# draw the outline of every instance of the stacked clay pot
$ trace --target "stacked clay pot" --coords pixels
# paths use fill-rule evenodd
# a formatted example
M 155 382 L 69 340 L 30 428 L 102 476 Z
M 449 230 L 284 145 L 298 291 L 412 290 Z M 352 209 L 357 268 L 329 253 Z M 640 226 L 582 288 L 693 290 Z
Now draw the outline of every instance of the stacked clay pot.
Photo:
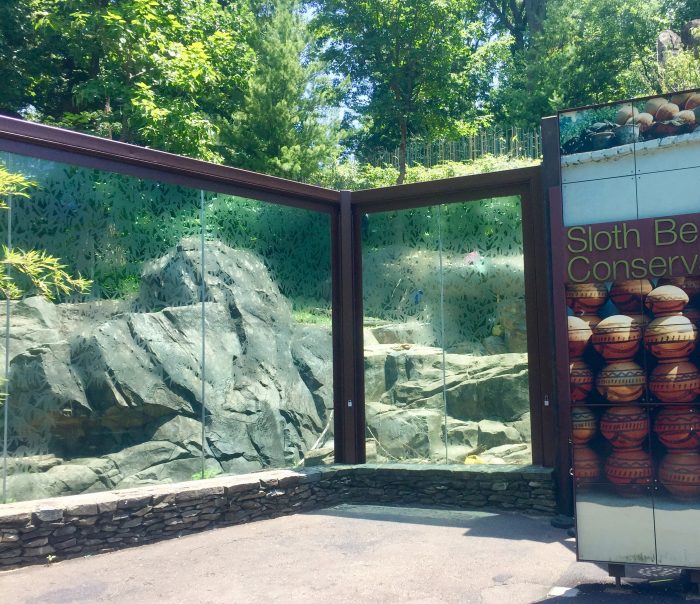
M 652 483 L 652 466 L 649 454 L 642 448 L 648 439 L 649 423 L 647 411 L 636 402 L 643 396 L 646 383 L 644 370 L 633 360 L 640 348 L 642 339 L 642 329 L 640 322 L 627 315 L 619 314 L 604 319 L 596 327 L 592 336 L 593 347 L 607 363 L 597 376 L 596 387 L 608 402 L 616 404 L 608 409 L 601 419 L 600 430 L 613 449 L 605 462 L 605 476 L 621 495 L 636 496 L 642 494 Z M 635 284 L 614 284 L 612 291 L 619 308 L 639 312 L 642 303 L 641 288 Z
M 693 404 L 700 393 L 700 371 L 689 359 L 696 346 L 698 332 L 695 320 L 684 314 L 684 308 L 691 299 L 697 300 L 700 289 L 700 280 L 694 276 L 666 280 L 647 297 L 647 305 L 655 317 L 648 327 L 645 336 L 645 347 L 659 362 L 650 375 L 650 390 L 664 406 L 657 415 L 654 424 L 654 431 L 666 452 L 658 467 L 658 478 L 671 495 L 682 500 L 697 499 L 700 494 L 700 411 Z
M 604 472 L 608 482 L 622 495 L 635 496 L 646 490 L 652 483 L 652 465 L 649 455 L 643 448 L 647 441 L 649 432 L 648 412 L 637 403 L 644 393 L 646 385 L 645 371 L 634 360 L 641 346 L 643 329 L 649 320 L 644 311 L 644 297 L 652 291 L 652 284 L 645 279 L 613 283 L 609 297 L 621 313 L 601 320 L 598 313 L 607 300 L 607 289 L 604 284 L 578 284 L 567 287 L 567 303 L 576 316 L 569 318 L 570 385 L 572 408 L 572 433 L 574 474 L 579 487 L 601 479 L 601 463 L 597 453 L 587 445 L 596 434 L 595 416 L 591 410 L 583 405 L 592 391 L 593 380 L 597 390 L 611 405 L 600 419 L 600 432 L 612 447 L 612 452 L 604 462 Z M 582 358 L 589 344 L 606 363 L 594 379 L 592 370 Z
M 601 465 L 597 454 L 587 444 L 597 435 L 597 423 L 595 414 L 585 405 L 577 404 L 584 401 L 592 390 L 594 382 L 594 373 L 582 358 L 589 345 L 592 334 L 589 320 L 584 319 L 584 314 L 568 317 L 568 336 L 570 395 L 571 400 L 574 405 L 571 410 L 574 477 L 580 489 L 599 480 L 601 472 Z M 585 302 L 584 310 L 588 310 L 592 307 Z M 601 303 L 599 299 L 594 305 L 605 303 L 605 297 Z M 581 306 L 576 302 L 577 310 L 582 311 Z M 600 293 L 600 290 L 592 290 L 593 294 Z M 588 295 L 590 291 L 583 292 Z
M 653 290 L 646 298 L 646 305 L 654 315 L 654 320 L 647 326 L 644 341 L 646 349 L 657 359 L 658 364 L 651 373 L 649 387 L 652 394 L 663 403 L 691 403 L 700 393 L 700 372 L 696 366 L 688 360 L 695 347 L 698 332 L 690 319 L 681 314 L 689 299 L 688 295 L 679 287 L 672 285 L 663 285 Z
M 659 409 L 654 420 L 653 431 L 665 452 L 658 466 L 658 479 L 670 495 L 679 500 L 699 500 L 700 493 L 700 371 L 690 357 L 695 354 L 700 328 L 700 276 L 662 279 L 656 288 L 647 279 L 613 283 L 609 294 L 604 283 L 567 285 L 567 303 L 575 315 L 569 319 L 570 384 L 574 475 L 580 488 L 600 481 L 603 476 L 623 497 L 645 495 L 654 481 L 653 463 L 648 448 L 650 425 L 649 408 L 641 403 L 648 389 Z M 587 405 L 592 399 L 594 388 L 609 404 L 597 423 L 595 412 Z M 611 452 L 602 460 L 590 443 L 599 434 L 610 444 Z M 650 364 L 649 373 L 635 361 L 642 346 L 655 362 Z M 609 298 L 620 313 L 601 319 L 599 312 Z M 605 363 L 601 368 L 595 359 L 596 355 Z

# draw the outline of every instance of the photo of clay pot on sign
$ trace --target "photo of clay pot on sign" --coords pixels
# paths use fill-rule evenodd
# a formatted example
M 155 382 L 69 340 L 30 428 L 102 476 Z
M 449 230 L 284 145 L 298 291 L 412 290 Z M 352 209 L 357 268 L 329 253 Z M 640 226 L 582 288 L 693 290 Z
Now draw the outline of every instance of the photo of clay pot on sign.
M 630 145 L 666 137 L 694 133 L 700 126 L 700 91 L 680 93 L 594 108 L 570 111 L 560 114 L 560 134 L 561 154 L 565 155 L 602 150 L 625 145 Z
M 669 279 L 567 284 L 569 371 L 573 473 L 577 490 L 604 491 L 623 497 L 665 497 L 678 502 L 700 502 L 700 357 L 697 346 L 700 329 L 700 277 L 690 276 Z

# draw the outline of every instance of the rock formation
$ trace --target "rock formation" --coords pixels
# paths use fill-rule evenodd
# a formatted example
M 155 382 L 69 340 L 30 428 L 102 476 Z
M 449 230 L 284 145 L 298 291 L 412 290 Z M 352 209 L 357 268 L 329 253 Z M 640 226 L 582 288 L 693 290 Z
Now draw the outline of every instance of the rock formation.
M 11 327 L 9 342 L 8 406 L 9 424 L 8 494 L 18 500 L 191 479 L 200 474 L 238 473 L 303 464 L 333 462 L 333 379 L 331 326 L 295 324 L 289 304 L 270 277 L 262 261 L 251 252 L 234 250 L 214 241 L 206 243 L 203 272 L 200 241 L 186 239 L 164 256 L 143 266 L 139 295 L 133 300 L 53 304 L 39 297 L 11 303 Z M 527 363 L 517 306 L 500 305 L 498 312 L 507 336 L 489 344 L 504 353 L 485 356 L 485 343 L 464 342 L 445 355 L 434 345 L 434 326 L 414 321 L 388 323 L 365 329 L 368 460 L 471 463 L 529 462 L 529 406 L 527 390 Z M 518 268 L 503 264 L 502 271 L 509 274 Z

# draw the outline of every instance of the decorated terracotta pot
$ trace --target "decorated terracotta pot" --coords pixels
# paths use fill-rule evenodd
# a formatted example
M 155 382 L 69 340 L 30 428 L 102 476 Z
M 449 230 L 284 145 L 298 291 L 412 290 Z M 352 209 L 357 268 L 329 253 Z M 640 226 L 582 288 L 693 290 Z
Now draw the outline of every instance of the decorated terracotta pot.
M 575 445 L 573 448 L 573 469 L 574 477 L 579 487 L 594 483 L 600 480 L 601 474 L 601 464 L 598 455 L 589 447 L 585 445 Z
M 689 500 L 700 498 L 700 454 L 696 451 L 669 451 L 660 463 L 658 472 L 660 481 L 672 495 L 680 499 Z
M 653 475 L 651 459 L 648 453 L 641 448 L 633 448 L 631 449 L 614 449 L 605 462 L 605 474 L 609 482 L 613 484 L 620 494 L 626 496 L 637 496 L 645 493 L 652 482 Z
M 567 305 L 572 309 L 575 314 L 595 314 L 606 303 L 608 296 L 608 292 L 604 283 L 566 283 L 566 295 Z
M 570 359 L 578 358 L 582 356 L 591 337 L 592 331 L 586 322 L 578 317 L 568 316 L 568 335 L 569 355 Z
M 700 295 L 700 277 L 696 276 L 687 276 L 683 277 L 660 278 L 658 284 L 661 285 L 673 285 L 683 290 L 688 296 L 691 301 L 696 300 Z
M 575 359 L 570 364 L 569 368 L 571 401 L 580 401 L 585 400 L 588 395 L 592 390 L 594 381 L 594 374 L 585 362 L 579 359 Z
M 648 437 L 649 431 L 649 419 L 646 410 L 638 406 L 613 406 L 608 409 L 601 419 L 600 426 L 601 434 L 616 448 L 626 449 L 640 447 Z
M 571 411 L 572 433 L 572 441 L 574 445 L 582 445 L 588 443 L 595 435 L 597 431 L 597 423 L 595 414 L 586 406 L 578 405 L 572 407 Z
M 670 449 L 690 450 L 700 447 L 700 413 L 695 407 L 683 406 L 666 406 L 658 414 L 654 423 L 654 430 L 662 444 Z
M 649 382 L 650 391 L 660 400 L 667 403 L 683 403 L 692 402 L 700 392 L 700 372 L 694 364 L 686 360 L 672 360 L 667 362 L 660 362 L 652 371 Z
M 646 382 L 645 372 L 639 365 L 631 361 L 616 361 L 605 366 L 598 375 L 596 381 L 596 386 L 601 395 L 611 402 L 616 403 L 633 402 L 642 396 Z
M 653 320 L 646 328 L 644 336 L 645 348 L 660 360 L 682 359 L 686 357 L 694 350 L 697 337 L 697 330 L 689 318 L 680 314 L 662 316 Z
M 624 313 L 633 312 L 640 312 L 643 308 L 644 298 L 652 291 L 653 287 L 650 281 L 646 279 L 632 280 L 617 282 L 614 283 L 610 291 L 610 297 L 612 301 L 619 310 Z
M 593 330 L 592 341 L 594 348 L 609 362 L 619 360 L 631 360 L 639 349 L 642 335 L 641 327 L 629 317 L 624 315 L 614 315 L 602 320 Z
M 652 290 L 647 296 L 645 302 L 646 307 L 657 317 L 672 314 L 681 313 L 683 309 L 688 303 L 689 299 L 686 293 L 681 289 L 672 285 L 663 285 Z

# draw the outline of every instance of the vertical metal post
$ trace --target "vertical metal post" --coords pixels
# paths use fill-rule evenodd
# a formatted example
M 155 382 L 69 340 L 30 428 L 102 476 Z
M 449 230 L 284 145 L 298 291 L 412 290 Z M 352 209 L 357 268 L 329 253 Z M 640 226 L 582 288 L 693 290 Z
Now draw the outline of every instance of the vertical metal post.
M 334 235 L 334 301 L 337 307 L 334 311 L 334 357 L 336 366 L 334 395 L 335 459 L 336 463 L 363 463 L 365 459 L 362 341 L 361 259 L 359 219 L 353 212 L 350 191 L 341 191 L 340 210 Z
M 543 118 L 541 123 L 543 158 L 542 174 L 544 191 L 547 198 L 547 209 L 549 213 L 551 236 L 550 250 L 552 263 L 550 302 L 552 310 L 553 327 L 550 331 L 554 339 L 552 344 L 555 363 L 553 379 L 556 385 L 556 395 L 551 399 L 552 407 L 552 423 L 551 430 L 555 437 L 556 446 L 555 463 L 555 476 L 557 484 L 559 512 L 570 517 L 574 512 L 573 487 L 569 470 L 572 464 L 570 447 L 568 441 L 570 414 L 568 395 L 568 365 L 566 311 L 564 306 L 563 289 L 564 268 L 561 264 L 562 255 L 558 251 L 558 247 L 561 243 L 562 213 L 560 190 L 559 130 L 557 117 Z

